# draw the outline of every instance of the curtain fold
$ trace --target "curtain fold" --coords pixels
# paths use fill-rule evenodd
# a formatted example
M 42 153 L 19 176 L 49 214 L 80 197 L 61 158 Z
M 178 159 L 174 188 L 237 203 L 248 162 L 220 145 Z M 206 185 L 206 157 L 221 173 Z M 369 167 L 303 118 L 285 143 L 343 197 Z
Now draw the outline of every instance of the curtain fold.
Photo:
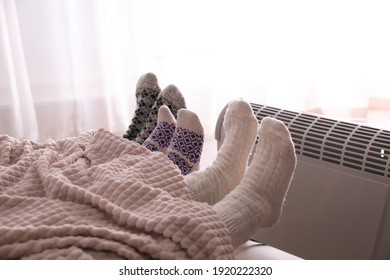
M 31 92 L 29 78 L 27 71 L 25 57 L 19 29 L 18 18 L 14 1 L 5 0 L 0 2 L 0 19 L 1 37 L 0 41 L 2 45 L 3 65 L 6 73 L 3 77 L 4 81 L 7 85 L 9 91 L 6 97 L 2 96 L 2 106 L 8 110 L 1 115 L 1 122 L 0 131 L 5 130 L 14 131 L 17 136 L 27 136 L 37 140 L 39 134 L 35 109 Z
M 103 1 L 45 0 L 29 1 L 1 0 L 1 21 L 2 27 L 0 36 L 2 40 L 2 49 L 0 57 L 5 63 L 1 63 L 0 73 L 6 73 L 0 77 L 1 109 L 0 131 L 17 137 L 40 140 L 73 136 L 85 130 L 103 127 L 119 133 L 125 131 L 135 105 L 131 100 L 135 98 L 133 82 L 136 78 L 136 68 L 132 60 L 133 54 L 128 53 L 129 40 L 125 40 L 127 31 L 131 35 L 131 27 L 125 24 L 125 12 L 131 5 L 125 1 Z

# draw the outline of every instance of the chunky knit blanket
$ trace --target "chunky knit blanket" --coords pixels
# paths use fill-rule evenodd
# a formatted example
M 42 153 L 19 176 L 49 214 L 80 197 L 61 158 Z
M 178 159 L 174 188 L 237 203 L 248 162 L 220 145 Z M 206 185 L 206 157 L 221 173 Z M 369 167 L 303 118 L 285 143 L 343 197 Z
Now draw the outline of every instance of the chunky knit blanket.
M 85 132 L 76 137 L 59 140 L 49 140 L 43 143 L 17 139 L 4 135 L 0 136 L 0 259 L 233 259 L 233 249 L 227 228 L 209 205 L 191 200 L 188 189 L 179 170 L 163 153 L 151 152 L 141 145 L 113 134 L 103 129 Z

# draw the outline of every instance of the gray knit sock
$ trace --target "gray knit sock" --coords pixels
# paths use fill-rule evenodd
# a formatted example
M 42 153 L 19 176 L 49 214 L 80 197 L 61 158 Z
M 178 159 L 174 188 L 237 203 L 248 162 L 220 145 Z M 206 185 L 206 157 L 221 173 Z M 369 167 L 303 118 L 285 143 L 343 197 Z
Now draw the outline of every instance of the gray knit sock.
M 158 112 L 159 108 L 163 105 L 167 106 L 175 117 L 177 117 L 178 110 L 185 107 L 185 102 L 184 98 L 181 93 L 176 86 L 172 85 L 168 85 L 165 89 L 161 91 L 154 103 L 153 107 L 151 109 L 147 119 L 137 137 L 133 140 L 141 144 L 147 139 L 157 124 Z
M 160 92 L 160 89 L 158 85 L 157 77 L 152 73 L 146 73 L 140 77 L 137 83 L 136 90 L 136 101 L 137 103 L 134 115 L 128 128 L 127 132 L 122 136 L 130 140 L 134 140 L 139 133 L 143 127 L 158 96 Z

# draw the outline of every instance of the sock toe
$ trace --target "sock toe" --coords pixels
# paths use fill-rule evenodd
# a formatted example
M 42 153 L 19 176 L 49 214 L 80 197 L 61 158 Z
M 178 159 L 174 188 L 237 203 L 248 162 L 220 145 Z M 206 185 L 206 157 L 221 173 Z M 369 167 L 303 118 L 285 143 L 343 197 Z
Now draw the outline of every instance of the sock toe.
M 178 111 L 178 119 L 177 126 L 190 130 L 195 133 L 199 135 L 204 135 L 204 131 L 200 121 L 197 115 L 193 112 L 189 110 L 183 108 Z
M 169 85 L 165 88 L 164 88 L 160 95 L 166 100 L 170 102 L 172 105 L 178 109 L 184 108 L 186 107 L 185 100 L 182 94 L 178 88 L 174 85 Z
M 161 91 L 159 86 L 157 78 L 155 74 L 149 72 L 145 74 L 140 77 L 137 83 L 136 90 L 149 89 L 150 89 L 156 92 L 160 92 Z
M 243 100 L 235 100 L 230 103 L 228 108 L 225 114 L 224 126 L 227 130 L 228 129 L 235 123 L 239 123 L 247 126 L 256 127 L 256 131 L 253 132 L 257 134 L 257 129 L 258 123 L 256 118 L 250 105 L 250 104 Z
M 259 135 L 261 135 L 261 137 L 275 137 L 287 143 L 291 143 L 291 137 L 288 129 L 285 124 L 281 121 L 271 117 L 266 117 L 261 120 L 259 131 Z
M 168 107 L 169 106 L 163 105 L 159 108 L 158 113 L 158 122 L 160 121 L 164 121 L 168 123 L 176 123 L 175 117 L 172 114 Z
M 246 115 L 252 115 L 253 113 L 252 109 L 249 103 L 241 99 L 236 99 L 238 100 L 233 100 L 229 105 L 228 113 L 230 114 L 234 114 L 238 113 Z

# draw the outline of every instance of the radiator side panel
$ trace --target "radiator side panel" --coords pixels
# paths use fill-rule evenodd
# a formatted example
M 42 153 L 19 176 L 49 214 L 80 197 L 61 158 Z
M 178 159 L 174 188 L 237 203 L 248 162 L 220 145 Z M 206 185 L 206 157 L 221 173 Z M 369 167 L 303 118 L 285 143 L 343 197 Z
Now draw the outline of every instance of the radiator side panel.
M 270 229 L 259 230 L 252 239 L 265 243 L 303 258 L 308 259 L 374 259 L 374 250 L 378 233 L 381 228 L 382 216 L 385 209 L 388 193 L 388 186 L 380 183 L 334 169 L 319 165 L 314 162 L 309 162 L 298 155 L 299 159 L 294 177 L 288 193 L 280 222 Z

